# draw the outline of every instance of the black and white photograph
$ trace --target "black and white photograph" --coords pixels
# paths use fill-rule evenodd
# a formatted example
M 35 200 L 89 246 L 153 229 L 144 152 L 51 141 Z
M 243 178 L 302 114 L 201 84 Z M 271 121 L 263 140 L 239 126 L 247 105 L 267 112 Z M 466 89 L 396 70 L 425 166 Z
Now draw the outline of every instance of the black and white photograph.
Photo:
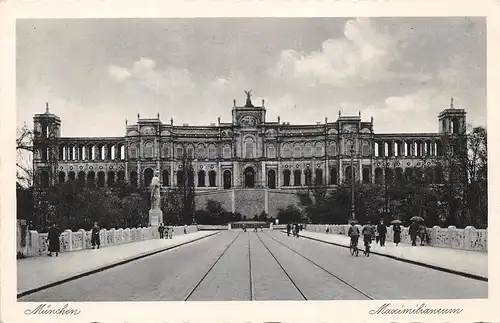
M 190 302 L 335 301 L 373 301 L 372 314 L 390 314 L 406 300 L 487 300 L 491 288 L 488 281 L 488 188 L 487 67 L 487 18 L 476 16 L 331 17 L 25 18 L 15 20 L 15 94 L 16 246 L 17 304 L 28 304 L 28 314 L 69 314 L 79 302 Z M 420 314 L 460 314 L 453 304 L 441 312 L 422 302 L 405 306 Z

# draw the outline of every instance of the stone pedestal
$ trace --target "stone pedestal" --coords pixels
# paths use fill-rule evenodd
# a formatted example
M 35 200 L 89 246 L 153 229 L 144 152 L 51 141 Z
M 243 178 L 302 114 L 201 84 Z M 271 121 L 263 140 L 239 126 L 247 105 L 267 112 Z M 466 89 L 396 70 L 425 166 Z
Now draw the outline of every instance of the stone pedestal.
M 152 226 L 159 226 L 160 223 L 163 223 L 163 215 L 161 210 L 159 209 L 153 209 L 149 211 L 149 224 Z

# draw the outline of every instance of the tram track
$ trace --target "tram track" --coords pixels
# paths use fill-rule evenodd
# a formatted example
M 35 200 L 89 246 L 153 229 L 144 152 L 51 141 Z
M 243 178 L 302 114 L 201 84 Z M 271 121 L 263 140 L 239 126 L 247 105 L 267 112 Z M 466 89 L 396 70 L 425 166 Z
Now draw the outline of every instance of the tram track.
M 307 298 L 297 284 L 292 278 L 289 273 L 288 273 L 280 262 L 275 255 L 263 241 L 258 233 L 256 233 L 256 235 L 259 240 L 273 258 L 286 276 L 287 276 L 289 280 L 302 297 L 305 300 L 307 300 Z
M 288 246 L 282 242 L 271 236 L 266 233 L 262 234 L 271 239 L 277 243 L 283 246 L 299 256 L 320 269 L 326 273 L 330 276 L 336 279 L 365 297 L 370 300 L 374 300 L 375 298 L 368 294 L 369 293 L 364 292 L 355 286 L 317 263 L 296 250 Z M 259 240 L 263 243 L 266 248 L 271 254 L 283 271 L 294 285 L 302 296 L 307 300 L 305 296 L 299 288 L 293 281 L 292 279 L 277 259 L 267 246 L 265 244 L 259 236 Z
M 205 273 L 201 278 L 192 288 L 183 299 L 184 301 L 188 301 L 197 289 L 202 283 L 216 265 L 234 243 L 240 236 L 242 232 L 239 232 L 237 235 L 231 242 L 217 258 Z

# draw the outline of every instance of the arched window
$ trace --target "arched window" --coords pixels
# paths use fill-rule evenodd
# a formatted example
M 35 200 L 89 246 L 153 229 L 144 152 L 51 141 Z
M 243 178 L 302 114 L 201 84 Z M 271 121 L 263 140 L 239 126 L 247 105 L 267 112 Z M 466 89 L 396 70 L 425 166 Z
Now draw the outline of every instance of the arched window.
M 194 159 L 195 157 L 195 149 L 193 145 L 191 144 L 190 143 L 187 147 L 186 151 L 187 155 L 188 158 L 190 159 Z
M 177 180 L 177 185 L 180 186 L 184 186 L 184 173 L 181 169 L 180 171 L 177 171 L 177 176 L 176 174 Z
M 276 187 L 276 172 L 272 169 L 268 171 L 268 187 L 271 189 L 275 189 Z
M 182 159 L 184 156 L 184 149 L 182 145 L 181 144 L 177 144 L 179 145 L 176 145 L 175 155 L 177 156 L 174 156 L 178 159 Z
M 168 158 L 170 154 L 170 147 L 168 143 L 163 143 L 162 148 L 162 158 Z
M 223 151 L 223 158 L 226 159 L 230 159 L 232 156 L 231 150 L 231 146 L 227 144 L 225 146 L 224 144 Z M 230 176 L 230 173 L 229 174 Z
M 107 184 L 110 188 L 111 187 L 114 185 L 115 181 L 115 173 L 114 171 L 109 171 L 108 173 Z
M 200 170 L 198 173 L 198 187 L 205 187 L 205 178 L 206 174 L 204 170 Z
M 82 171 L 81 170 L 78 174 L 78 181 L 82 182 L 80 183 L 85 183 L 85 177 L 86 177 L 84 172 Z
M 216 187 L 216 172 L 214 170 L 210 170 L 212 171 L 209 171 L 209 186 L 212 187 Z
M 138 158 L 137 157 L 137 145 L 135 143 L 131 143 L 133 144 L 130 144 L 129 149 L 129 158 L 134 159 Z M 93 154 L 91 155 L 93 156 Z M 93 159 L 95 158 L 91 158 Z
M 272 159 L 276 158 L 276 149 L 274 145 L 275 144 L 269 144 L 267 148 L 267 156 L 268 158 L 272 158 Z
M 362 146 L 362 152 L 363 156 L 369 156 L 370 154 L 370 143 L 366 140 L 364 140 Z
M 125 180 L 125 172 L 123 170 L 119 170 L 117 174 L 117 181 L 121 183 L 123 183 Z
M 197 148 L 197 158 L 200 159 L 205 159 L 207 157 L 206 150 L 205 146 L 203 144 L 199 144 Z
M 304 147 L 304 157 L 308 158 L 312 157 L 312 144 L 308 142 L 307 142 Z M 306 184 L 307 186 L 307 183 Z
M 103 171 L 99 171 L 98 174 L 98 187 L 104 187 L 105 185 L 105 173 Z
M 231 171 L 227 170 L 226 169 L 223 173 L 223 185 L 224 189 L 230 189 L 231 187 L 231 182 L 232 180 L 231 175 Z
M 336 156 L 337 154 L 337 143 L 335 141 L 331 141 L 328 146 L 328 155 L 331 156 Z
M 283 172 L 283 186 L 290 186 L 291 173 L 290 170 L 286 169 Z
M 324 147 L 323 143 L 319 142 L 315 144 L 315 151 L 314 153 L 315 157 L 322 157 L 324 154 Z
M 374 142 L 374 153 L 375 157 L 380 157 L 380 146 L 378 142 Z
M 144 148 L 144 157 L 147 158 L 153 158 L 153 143 L 151 142 L 146 142 Z
M 75 180 L 75 174 L 76 176 L 75 172 L 71 171 L 68 173 L 68 177 L 70 181 Z
M 61 184 L 65 182 L 65 176 L 66 176 L 65 172 L 59 172 L 59 177 L 58 175 L 59 181 L 60 185 Z
M 169 184 L 170 180 L 170 176 L 168 175 L 170 175 L 168 170 L 163 170 L 162 175 L 162 186 L 170 186 Z
M 58 151 L 59 149 L 59 160 L 67 160 L 65 159 L 66 155 L 66 150 L 64 145 L 60 145 Z
M 138 175 L 137 171 L 134 170 L 130 172 L 129 177 L 129 181 L 131 185 L 131 186 L 136 187 L 138 186 Z
M 149 187 L 151 183 L 152 179 L 154 175 L 154 173 L 153 169 L 149 168 L 146 168 L 144 171 L 144 183 L 145 187 Z
M 294 173 L 294 186 L 299 186 L 303 185 L 301 183 L 301 171 L 299 170 L 295 170 Z
M 310 169 L 308 169 L 310 168 L 306 169 L 305 174 L 305 185 L 310 186 L 312 183 L 312 173 Z
M 217 157 L 217 150 L 215 145 L 214 144 L 210 144 L 209 147 L 209 159 L 216 159 Z
M 120 153 L 120 160 L 124 160 L 125 158 L 125 146 L 122 144 L 121 143 L 119 147 Z
M 330 167 L 330 184 L 333 185 L 337 185 L 338 183 L 338 178 L 337 169 L 336 167 L 332 167 L 331 169 Z
M 380 185 L 384 184 L 383 183 L 383 170 L 379 167 L 375 169 L 375 184 Z
M 432 167 L 428 167 L 426 170 L 426 179 L 429 184 L 433 184 L 435 183 L 435 179 L 434 170 Z
M 317 168 L 315 171 L 315 185 L 323 185 L 323 170 L 321 168 Z
M 297 143 L 297 144 L 294 145 L 293 157 L 296 158 L 300 158 L 302 155 L 302 149 L 301 145 Z
M 245 158 L 255 158 L 255 143 L 252 137 L 247 137 L 244 142 L 245 155 L 244 153 Z
M 351 149 L 353 150 L 353 153 L 355 153 L 355 150 L 356 148 L 354 144 L 354 141 L 349 139 L 350 140 L 346 140 L 344 146 L 344 154 L 350 156 L 352 154 Z
M 362 179 L 363 183 L 366 183 L 364 184 L 370 183 L 370 169 L 368 168 L 363 168 L 362 171 Z
M 281 154 L 283 158 L 290 158 L 291 156 L 291 149 L 289 144 L 286 143 L 282 145 L 282 149 Z

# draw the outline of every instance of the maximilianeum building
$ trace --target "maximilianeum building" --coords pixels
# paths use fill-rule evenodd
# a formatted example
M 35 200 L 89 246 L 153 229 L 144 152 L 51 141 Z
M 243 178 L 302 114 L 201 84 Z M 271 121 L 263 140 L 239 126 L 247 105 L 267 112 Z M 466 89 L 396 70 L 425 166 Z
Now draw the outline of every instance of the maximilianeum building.
M 462 109 L 454 109 L 453 104 L 438 115 L 439 133 L 375 133 L 373 119 L 363 122 L 361 115 L 349 116 L 339 115 L 336 121 L 325 120 L 316 124 L 294 125 L 286 122 L 266 120 L 266 110 L 263 100 L 261 106 L 254 106 L 248 92 L 246 104 L 240 107 L 233 101 L 231 122 L 218 122 L 207 126 L 175 125 L 172 118 L 169 123 L 163 123 L 159 118 L 138 118 L 137 124 L 127 124 L 124 137 L 61 137 L 61 119 L 50 113 L 48 107 L 45 113 L 34 115 L 34 157 L 35 187 L 42 189 L 69 180 L 79 180 L 98 187 L 111 187 L 118 181 L 128 182 L 134 186 L 148 186 L 154 174 L 158 172 L 164 191 L 183 182 L 186 173 L 190 183 L 195 186 L 197 208 L 203 208 L 208 199 L 220 201 L 227 210 L 251 217 L 264 211 L 271 216 L 276 216 L 278 209 L 298 200 L 296 193 L 314 184 L 327 185 L 333 189 L 344 180 L 350 182 L 353 175 L 357 182 L 383 184 L 388 180 L 396 180 L 402 176 L 412 176 L 414 171 L 425 170 L 433 183 L 440 184 L 443 175 L 438 162 L 443 154 L 443 140 L 446 136 L 464 134 L 466 129 L 466 112 Z M 188 172 L 182 169 L 185 165 L 191 165 Z

